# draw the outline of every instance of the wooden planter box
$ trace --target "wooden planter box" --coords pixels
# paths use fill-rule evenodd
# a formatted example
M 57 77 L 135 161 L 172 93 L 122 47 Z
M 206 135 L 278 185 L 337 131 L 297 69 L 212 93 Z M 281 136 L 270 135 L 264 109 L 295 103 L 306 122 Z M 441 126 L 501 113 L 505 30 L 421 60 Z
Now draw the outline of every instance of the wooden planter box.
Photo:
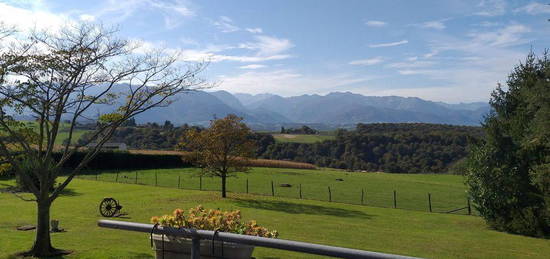
M 152 236 L 156 258 L 159 259 L 163 259 L 190 258 L 192 245 L 192 240 L 187 238 L 164 236 L 164 246 L 163 243 L 162 235 L 154 234 Z M 254 250 L 254 246 L 227 242 L 223 242 L 223 258 L 250 259 Z M 214 241 L 214 256 L 212 253 L 212 240 L 201 240 L 200 245 L 200 251 L 201 259 L 214 259 L 222 256 L 222 241 Z

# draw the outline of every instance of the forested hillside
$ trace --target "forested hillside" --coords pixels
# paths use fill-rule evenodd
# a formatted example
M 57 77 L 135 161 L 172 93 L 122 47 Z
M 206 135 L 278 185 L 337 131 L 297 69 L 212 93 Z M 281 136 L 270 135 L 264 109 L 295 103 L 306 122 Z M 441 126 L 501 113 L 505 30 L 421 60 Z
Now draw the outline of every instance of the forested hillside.
M 439 124 L 407 123 L 381 123 L 377 124 L 358 124 L 355 130 L 336 130 L 335 139 L 314 143 L 304 143 L 276 142 L 271 134 L 255 133 L 249 137 L 257 142 L 257 157 L 262 158 L 312 163 L 322 167 L 328 167 L 352 170 L 380 171 L 396 173 L 443 173 L 448 172 L 450 167 L 465 156 L 469 144 L 482 138 L 483 134 L 479 127 L 443 125 Z M 116 131 L 111 141 L 125 143 L 134 149 L 154 149 L 173 150 L 182 134 L 191 127 L 187 125 L 175 127 L 169 121 L 161 125 L 154 123 L 137 126 L 122 127 Z
M 338 129 L 335 140 L 327 140 L 322 142 L 309 144 L 295 143 L 276 143 L 269 146 L 262 156 L 271 159 L 287 159 L 297 161 L 313 163 L 319 166 L 355 170 L 380 171 L 398 173 L 438 173 L 447 172 L 450 166 L 464 157 L 467 152 L 467 146 L 482 137 L 482 130 L 477 127 L 458 126 L 431 124 L 385 124 L 358 124 L 356 130 L 351 131 Z

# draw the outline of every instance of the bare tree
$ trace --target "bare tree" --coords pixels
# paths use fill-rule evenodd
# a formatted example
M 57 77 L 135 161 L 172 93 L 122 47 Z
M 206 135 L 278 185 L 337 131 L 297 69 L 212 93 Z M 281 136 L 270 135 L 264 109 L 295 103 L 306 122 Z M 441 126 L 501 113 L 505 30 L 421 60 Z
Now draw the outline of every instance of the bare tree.
M 49 231 L 50 207 L 67 186 L 89 161 L 93 159 L 121 123 L 152 108 L 171 104 L 175 95 L 207 86 L 205 81 L 197 76 L 206 68 L 207 63 L 184 63 L 178 60 L 177 54 L 160 51 L 148 51 L 144 53 L 127 41 L 115 38 L 117 31 L 93 24 L 72 24 L 54 32 L 34 32 L 26 36 L 27 40 L 3 52 L 0 60 L 0 156 L 6 157 L 13 166 L 17 175 L 32 194 L 37 205 L 37 228 L 34 246 L 24 255 L 43 256 L 59 254 L 64 251 L 52 248 Z M 72 145 L 77 121 L 82 120 L 98 104 L 113 106 L 113 112 L 102 114 L 98 119 L 100 123 L 89 139 L 78 145 Z M 78 150 L 86 153 L 77 166 L 71 170 L 67 177 L 55 185 L 56 180 L 64 165 Z M 68 138 L 61 147 L 56 144 L 62 120 L 69 121 Z M 12 115 L 16 113 L 32 115 L 36 121 L 34 129 L 30 129 L 27 124 L 16 120 Z M 60 157 L 53 159 L 54 151 L 60 153 Z

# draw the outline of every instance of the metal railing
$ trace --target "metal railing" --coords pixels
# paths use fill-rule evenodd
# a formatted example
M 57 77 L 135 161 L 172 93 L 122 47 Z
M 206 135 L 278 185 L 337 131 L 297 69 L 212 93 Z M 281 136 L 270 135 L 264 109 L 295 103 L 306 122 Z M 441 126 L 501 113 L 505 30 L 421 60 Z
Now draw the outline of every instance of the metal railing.
M 217 241 L 228 242 L 286 250 L 311 254 L 335 257 L 344 258 L 403 258 L 416 258 L 411 257 L 353 249 L 294 241 L 288 240 L 267 238 L 222 232 L 218 232 L 206 230 L 200 230 L 184 228 L 176 228 L 157 226 L 150 224 L 108 220 L 98 220 L 99 227 L 156 234 L 163 234 L 169 236 L 183 237 L 192 239 L 192 243 L 191 258 L 196 259 L 200 258 L 200 240 L 213 240 L 214 236 Z

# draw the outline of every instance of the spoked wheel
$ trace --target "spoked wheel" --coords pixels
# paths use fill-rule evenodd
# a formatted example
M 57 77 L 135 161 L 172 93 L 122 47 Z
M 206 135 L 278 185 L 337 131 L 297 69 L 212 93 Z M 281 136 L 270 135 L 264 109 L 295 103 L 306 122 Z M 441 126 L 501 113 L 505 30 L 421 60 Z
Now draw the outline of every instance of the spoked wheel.
M 121 206 L 119 206 L 117 201 L 115 199 L 111 198 L 106 198 L 100 203 L 99 210 L 101 215 L 105 217 L 112 217 L 120 210 Z

